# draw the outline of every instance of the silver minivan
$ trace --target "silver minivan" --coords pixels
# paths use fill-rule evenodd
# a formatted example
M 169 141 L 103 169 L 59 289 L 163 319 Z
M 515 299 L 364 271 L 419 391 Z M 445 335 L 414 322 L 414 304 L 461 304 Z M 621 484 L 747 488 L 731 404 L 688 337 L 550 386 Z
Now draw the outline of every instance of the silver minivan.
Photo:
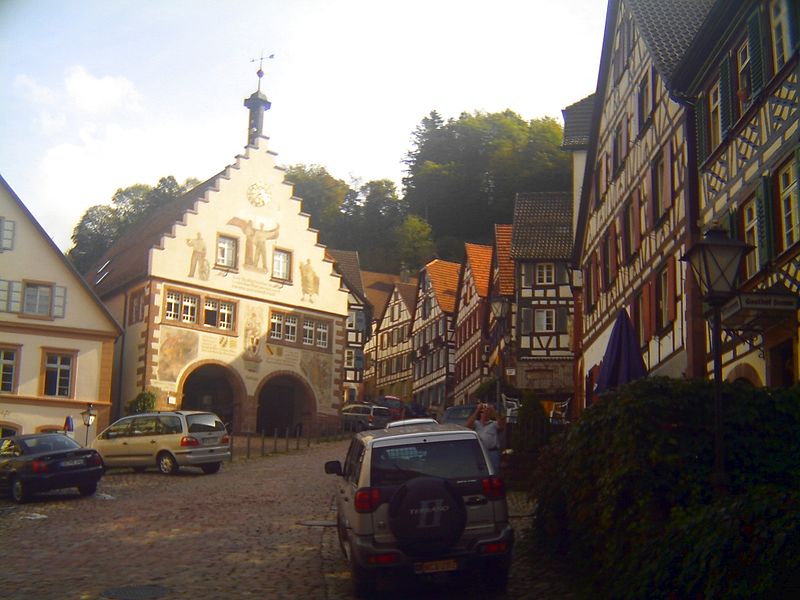
M 231 460 L 230 440 L 224 424 L 215 413 L 197 411 L 173 411 L 136 414 L 119 419 L 98 435 L 90 446 L 99 452 L 106 467 L 132 467 L 138 472 L 150 467 L 157 467 L 163 474 L 174 474 L 180 467 L 193 466 L 199 467 L 207 474 L 216 473 L 220 469 L 222 461 Z
M 343 407 L 341 411 L 341 420 L 343 431 L 353 431 L 358 432 L 373 429 L 383 429 L 391 420 L 391 411 L 387 407 L 369 404 L 350 404 Z

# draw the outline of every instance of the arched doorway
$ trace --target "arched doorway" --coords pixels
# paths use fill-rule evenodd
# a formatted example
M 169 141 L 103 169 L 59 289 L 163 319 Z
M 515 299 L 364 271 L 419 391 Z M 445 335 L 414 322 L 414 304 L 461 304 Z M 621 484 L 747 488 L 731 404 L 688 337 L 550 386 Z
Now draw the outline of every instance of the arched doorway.
M 284 374 L 271 378 L 261 389 L 258 396 L 256 431 L 268 435 L 274 435 L 277 430 L 279 436 L 284 436 L 288 430 L 290 436 L 307 434 L 314 420 L 315 409 L 316 403 L 312 392 L 305 383 L 294 376 Z
M 234 421 L 234 409 L 237 391 L 240 386 L 230 369 L 216 364 L 207 364 L 196 368 L 186 379 L 183 385 L 183 395 L 181 408 L 187 410 L 204 410 L 216 413 L 231 431 Z

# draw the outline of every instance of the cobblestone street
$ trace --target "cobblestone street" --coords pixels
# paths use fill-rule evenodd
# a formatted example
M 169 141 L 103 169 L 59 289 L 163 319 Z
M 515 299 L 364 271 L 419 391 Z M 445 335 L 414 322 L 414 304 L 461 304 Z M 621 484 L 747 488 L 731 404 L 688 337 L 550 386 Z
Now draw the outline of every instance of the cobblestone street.
M 347 567 L 340 552 L 333 523 L 333 479 L 323 473 L 324 461 L 343 458 L 348 441 L 337 441 L 247 460 L 239 458 L 215 475 L 203 475 L 200 470 L 186 469 L 170 478 L 153 471 L 138 475 L 123 469 L 109 472 L 101 482 L 96 497 L 81 498 L 71 490 L 35 498 L 31 503 L 16 507 L 8 498 L 0 499 L 0 535 L 6 551 L 0 564 L 0 598 L 16 600 L 173 599 L 280 598 L 328 599 L 352 597 Z M 564 578 L 544 564 L 522 562 L 518 552 L 511 576 L 507 598 L 571 598 Z M 462 598 L 481 598 L 469 576 L 460 580 L 404 581 L 386 580 L 381 585 L 381 597 Z M 518 539 L 527 522 L 527 505 L 514 496 L 509 499 Z

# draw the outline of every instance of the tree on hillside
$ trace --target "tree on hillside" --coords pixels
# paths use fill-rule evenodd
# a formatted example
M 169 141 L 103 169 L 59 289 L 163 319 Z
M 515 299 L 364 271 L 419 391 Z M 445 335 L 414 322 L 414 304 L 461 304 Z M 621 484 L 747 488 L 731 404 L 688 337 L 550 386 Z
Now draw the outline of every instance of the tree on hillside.
M 349 186 L 343 181 L 335 178 L 322 166 L 298 164 L 288 167 L 286 177 L 294 186 L 294 195 L 303 200 L 303 211 L 310 215 L 310 225 L 319 231 L 320 242 L 338 247 L 332 243 L 331 237 L 337 229 L 342 218 L 342 208 L 351 191 Z
M 515 196 L 519 192 L 568 190 L 570 186 L 570 157 L 560 149 L 562 134 L 560 125 L 552 118 L 537 119 L 527 122 L 514 112 L 507 110 L 499 113 L 463 113 L 457 118 L 444 122 L 435 110 L 423 119 L 413 135 L 414 147 L 405 159 L 408 175 L 404 179 L 405 199 L 411 212 L 424 218 L 430 223 L 442 258 L 447 258 L 457 246 L 452 240 L 466 240 L 487 243 L 492 239 L 494 223 L 511 223 Z
M 111 200 L 111 204 L 103 204 L 95 205 L 87 209 L 74 229 L 72 236 L 73 246 L 66 254 L 79 272 L 84 273 L 132 226 L 139 223 L 159 207 L 177 198 L 198 184 L 198 180 L 191 178 L 186 180 L 181 186 L 172 175 L 160 178 L 155 187 L 145 184 L 137 184 L 117 190 Z

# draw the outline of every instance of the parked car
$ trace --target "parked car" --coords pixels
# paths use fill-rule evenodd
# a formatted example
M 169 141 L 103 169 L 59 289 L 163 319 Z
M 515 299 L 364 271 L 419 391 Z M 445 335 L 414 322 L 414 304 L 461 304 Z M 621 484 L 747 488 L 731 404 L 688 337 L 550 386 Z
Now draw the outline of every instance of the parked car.
M 380 406 L 383 406 L 389 409 L 392 420 L 401 420 L 409 417 L 409 406 L 399 398 L 394 396 L 382 396 L 374 403 Z
M 441 420 L 442 424 L 453 424 L 465 426 L 469 417 L 477 408 L 477 404 L 472 404 L 468 405 L 459 405 L 446 408 Z
M 102 459 L 96 451 L 82 446 L 71 438 L 63 434 L 43 433 L 37 434 L 18 435 L 0 439 L 0 487 L 10 494 L 14 502 L 23 503 L 39 492 L 75 487 L 82 496 L 89 496 L 94 494 L 104 471 Z
M 171 411 L 136 414 L 119 419 L 98 435 L 91 445 L 100 453 L 106 467 L 131 467 L 140 472 L 149 467 L 156 467 L 164 474 L 175 474 L 181 467 L 200 467 L 205 474 L 217 473 L 223 461 L 230 460 L 230 439 L 224 424 L 216 414 L 210 412 L 192 411 Z
M 486 587 L 497 592 L 505 587 L 510 567 L 514 533 L 509 521 L 504 484 L 493 470 L 488 456 L 474 431 L 457 426 L 427 423 L 359 433 L 352 438 L 344 463 L 332 460 L 325 464 L 325 473 L 337 475 L 337 530 L 341 548 L 350 566 L 351 576 L 357 595 L 373 594 L 378 576 L 394 571 L 401 574 L 422 575 L 460 571 L 479 573 Z
M 341 411 L 341 420 L 343 431 L 353 431 L 357 432 L 372 429 L 379 429 L 384 427 L 392 420 L 390 410 L 386 407 L 370 404 L 351 404 L 343 407 Z

